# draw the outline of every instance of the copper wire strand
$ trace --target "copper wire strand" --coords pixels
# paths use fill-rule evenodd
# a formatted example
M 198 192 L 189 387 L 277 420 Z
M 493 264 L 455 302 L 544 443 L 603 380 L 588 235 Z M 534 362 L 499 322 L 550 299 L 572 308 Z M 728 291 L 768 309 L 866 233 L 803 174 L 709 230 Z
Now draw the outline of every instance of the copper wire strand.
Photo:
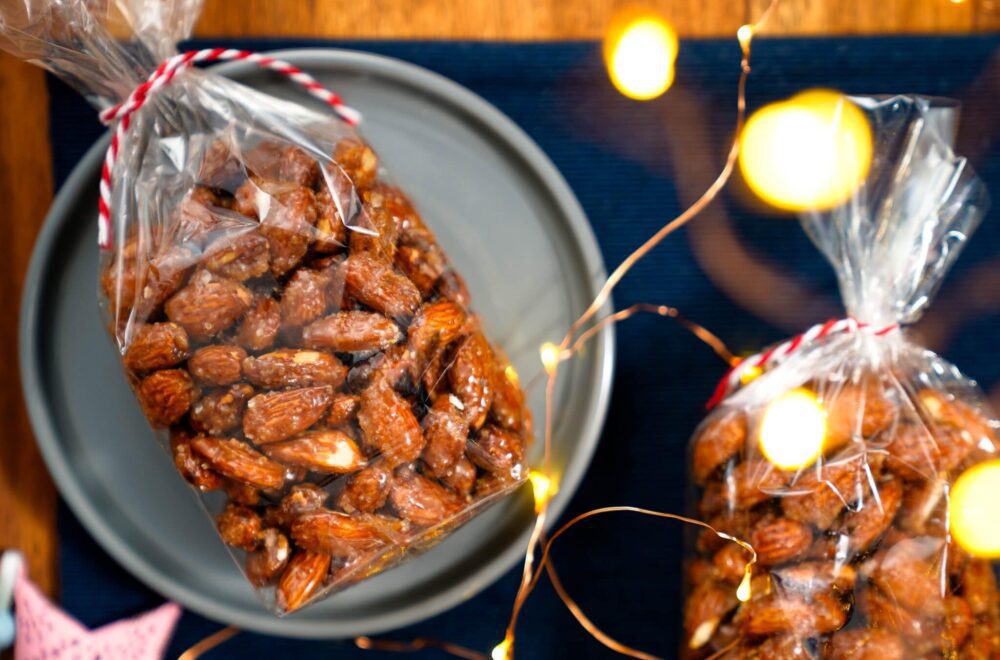
M 486 654 L 452 643 L 429 638 L 419 638 L 409 641 L 403 641 L 379 639 L 372 639 L 362 635 L 354 640 L 357 647 L 363 650 L 377 650 L 389 652 L 411 653 L 429 649 L 436 649 L 457 657 L 469 660 L 489 660 Z
M 716 660 L 724 655 L 739 644 L 740 640 L 738 636 L 731 641 L 727 644 L 704 659 L 707 660 Z
M 701 527 L 710 531 L 725 540 L 736 544 L 749 553 L 750 557 L 745 569 L 748 573 L 757 562 L 757 554 L 753 547 L 745 541 L 721 531 L 702 521 L 675 514 L 630 506 L 612 506 L 595 509 L 579 514 L 563 525 L 543 544 L 543 551 L 538 564 L 538 573 L 545 569 L 559 597 L 584 630 L 608 648 L 620 654 L 644 660 L 656 660 L 658 657 L 636 649 L 619 642 L 604 632 L 586 616 L 582 609 L 568 593 L 558 576 L 551 561 L 551 550 L 555 541 L 571 528 L 584 520 L 604 514 L 624 512 L 674 520 Z
M 559 356 L 560 361 L 568 359 L 574 354 L 583 348 L 590 339 L 606 327 L 628 319 L 638 313 L 649 313 L 673 319 L 707 345 L 723 360 L 730 366 L 734 366 L 740 362 L 740 358 L 732 353 L 721 339 L 706 328 L 686 318 L 675 308 L 664 305 L 656 305 L 648 303 L 639 303 L 604 317 L 582 333 L 564 353 Z
M 608 300 L 612 291 L 637 262 L 643 258 L 668 236 L 697 216 L 715 199 L 732 176 L 739 152 L 739 138 L 745 122 L 746 110 L 746 83 L 751 70 L 750 63 L 751 42 L 755 32 L 765 23 L 779 1 L 771 0 L 759 19 L 751 25 L 749 34 L 739 40 L 742 52 L 737 90 L 737 109 L 732 141 L 723 167 L 718 176 L 694 203 L 665 225 L 621 262 L 604 283 L 593 301 L 578 319 L 572 324 L 559 345 L 557 355 L 562 356 L 574 341 L 583 326 L 595 316 Z M 537 581 L 532 566 L 534 559 L 534 547 L 541 535 L 540 529 L 544 524 L 547 502 L 544 502 L 536 519 L 526 552 L 521 584 L 515 597 L 504 638 L 508 657 L 512 656 L 517 620 L 527 598 Z M 560 359 L 549 370 L 546 386 L 544 437 L 542 471 L 547 474 L 550 470 L 555 385 L 558 378 Z M 728 361 L 732 364 L 732 354 Z
M 209 651 L 219 645 L 227 641 L 242 631 L 234 626 L 229 626 L 221 629 L 197 642 L 178 656 L 178 660 L 196 660 Z
M 659 656 L 652 655 L 619 642 L 604 632 L 586 616 L 583 610 L 568 593 L 562 583 L 551 561 L 546 563 L 545 569 L 552 585 L 557 594 L 567 608 L 584 630 L 606 647 L 620 654 L 642 660 L 660 660 Z
M 677 309 L 669 306 L 646 303 L 639 303 L 604 317 L 581 334 L 569 349 L 559 356 L 560 361 L 567 360 L 584 347 L 587 341 L 605 327 L 624 321 L 638 313 L 650 313 L 674 319 L 697 338 L 714 350 L 719 357 L 732 367 L 742 360 L 730 351 L 723 341 L 704 327 L 683 317 Z M 591 634 L 605 645 L 627 655 L 634 651 L 634 657 L 642 658 L 653 657 L 620 644 L 593 625 L 564 589 L 551 561 L 542 561 L 536 568 L 527 588 L 528 593 L 533 591 L 545 570 L 561 600 L 582 626 Z M 549 544 L 543 531 L 538 537 L 544 547 Z M 618 646 L 629 651 L 618 650 Z
M 605 316 L 585 331 L 580 336 L 558 359 L 565 362 L 585 346 L 586 342 L 604 328 L 626 320 L 639 313 L 648 313 L 674 319 L 697 338 L 707 345 L 723 360 L 731 366 L 739 363 L 741 359 L 730 351 L 723 341 L 704 327 L 683 317 L 676 308 L 648 303 L 638 303 L 618 312 Z M 539 565 L 535 571 L 528 587 L 529 592 L 533 590 L 541 576 L 543 567 Z M 538 536 L 539 543 L 546 544 L 546 538 L 544 532 Z

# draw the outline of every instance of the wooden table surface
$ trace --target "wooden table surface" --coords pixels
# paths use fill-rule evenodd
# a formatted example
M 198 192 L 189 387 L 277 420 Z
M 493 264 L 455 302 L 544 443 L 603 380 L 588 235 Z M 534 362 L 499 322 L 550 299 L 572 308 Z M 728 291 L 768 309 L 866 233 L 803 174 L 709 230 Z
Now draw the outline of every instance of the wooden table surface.
M 8 205 L 4 217 L 7 257 L 0 266 L 0 340 L 0 363 L 9 367 L 0 392 L 0 413 L 7 429 L 0 443 L 0 548 L 19 547 L 28 557 L 32 576 L 48 593 L 56 592 L 55 490 L 36 448 L 24 408 L 16 366 L 19 295 L 35 237 L 53 195 L 44 80 L 41 70 L 0 53 L 0 196 Z M 532 40 L 599 39 L 615 12 L 630 3 L 617 0 L 354 0 L 350 3 L 331 0 L 207 0 L 195 33 L 200 37 L 279 36 Z M 982 32 L 1000 30 L 1000 0 L 782 0 L 763 32 L 767 35 Z M 655 0 L 645 4 L 660 9 L 682 36 L 728 36 L 763 10 L 769 0 Z

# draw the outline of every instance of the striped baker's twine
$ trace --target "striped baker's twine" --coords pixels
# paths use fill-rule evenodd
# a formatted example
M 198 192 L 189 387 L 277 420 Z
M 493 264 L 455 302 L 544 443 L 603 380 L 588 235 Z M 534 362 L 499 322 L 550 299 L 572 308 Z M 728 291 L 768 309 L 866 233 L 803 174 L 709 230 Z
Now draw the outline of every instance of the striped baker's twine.
M 765 370 L 775 366 L 796 351 L 826 337 L 838 334 L 848 334 L 860 331 L 866 331 L 876 336 L 885 336 L 899 329 L 899 324 L 895 323 L 879 328 L 873 328 L 870 324 L 860 321 L 853 317 L 848 317 L 838 320 L 832 320 L 814 326 L 805 332 L 776 345 L 761 353 L 743 359 L 724 376 L 716 388 L 711 399 L 707 402 L 706 407 L 711 410 L 738 389 L 746 376 L 756 370 Z
M 159 67 L 122 102 L 100 112 L 99 119 L 107 125 L 119 120 L 104 160 L 100 182 L 98 229 L 98 244 L 104 250 L 110 249 L 112 242 L 111 206 L 112 174 L 114 165 L 130 124 L 130 116 L 145 104 L 150 96 L 173 80 L 177 73 L 198 63 L 225 60 L 245 60 L 285 75 L 304 88 L 311 94 L 328 104 L 343 121 L 353 126 L 361 121 L 360 113 L 346 105 L 338 95 L 327 89 L 313 77 L 290 63 L 267 56 L 243 50 L 215 48 L 187 52 L 173 56 L 161 63 Z

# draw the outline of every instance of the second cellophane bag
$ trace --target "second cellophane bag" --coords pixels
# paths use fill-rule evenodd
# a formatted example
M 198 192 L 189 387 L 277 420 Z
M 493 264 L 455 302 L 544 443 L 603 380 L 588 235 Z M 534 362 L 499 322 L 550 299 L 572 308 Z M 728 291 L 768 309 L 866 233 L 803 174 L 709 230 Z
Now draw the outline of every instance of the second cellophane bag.
M 950 150 L 956 110 L 942 101 L 903 96 L 887 98 L 851 98 L 871 125 L 872 159 L 868 175 L 848 201 L 833 209 L 802 214 L 804 228 L 835 269 L 849 317 L 843 322 L 819 327 L 762 355 L 767 359 L 737 368 L 734 389 L 694 432 L 689 458 L 694 492 L 693 514 L 716 529 L 747 541 L 757 553 L 747 602 L 736 597 L 751 553 L 707 530 L 692 538 L 684 571 L 687 584 L 682 655 L 688 657 L 763 658 L 1000 658 L 1000 615 L 996 580 L 990 560 L 963 546 L 952 532 L 959 512 L 949 504 L 957 480 L 1000 456 L 996 421 L 976 383 L 943 358 L 916 343 L 907 327 L 920 317 L 986 209 L 986 193 L 966 161 Z

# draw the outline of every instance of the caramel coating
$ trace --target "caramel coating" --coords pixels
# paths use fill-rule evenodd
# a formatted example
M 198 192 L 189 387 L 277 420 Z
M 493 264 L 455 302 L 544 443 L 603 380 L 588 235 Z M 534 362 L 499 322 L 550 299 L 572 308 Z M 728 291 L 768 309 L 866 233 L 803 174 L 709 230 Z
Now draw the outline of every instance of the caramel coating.
M 221 538 L 240 553 L 247 578 L 257 587 L 274 586 L 274 608 L 290 612 L 320 596 L 390 567 L 405 554 L 393 549 L 428 546 L 466 518 L 462 515 L 482 499 L 514 488 L 522 481 L 531 428 L 524 395 L 505 357 L 490 344 L 470 306 L 470 294 L 433 234 L 403 192 L 380 179 L 378 158 L 369 146 L 353 137 L 341 140 L 327 156 L 275 139 L 236 145 L 221 138 L 207 143 L 196 181 L 151 238 L 141 233 L 128 237 L 101 274 L 101 285 L 128 377 L 151 424 L 170 430 L 172 458 L 180 474 L 200 492 L 216 491 L 226 502 L 216 521 Z

